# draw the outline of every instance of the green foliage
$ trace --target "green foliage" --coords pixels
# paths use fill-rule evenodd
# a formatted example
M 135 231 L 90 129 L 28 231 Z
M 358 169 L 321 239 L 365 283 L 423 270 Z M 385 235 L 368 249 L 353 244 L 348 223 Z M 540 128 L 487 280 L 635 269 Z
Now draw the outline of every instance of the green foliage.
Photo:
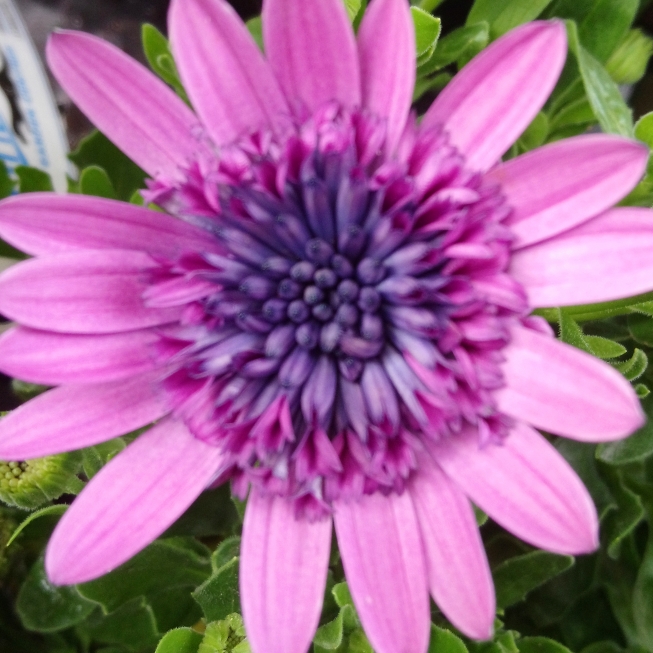
M 51 191 L 54 190 L 51 178 L 47 173 L 36 168 L 25 166 L 16 166 L 15 173 L 18 179 L 18 189 L 20 193 Z
M 224 619 L 230 614 L 240 611 L 239 579 L 238 570 L 238 558 L 235 557 L 212 573 L 210 578 L 193 592 L 193 597 L 200 606 L 207 620 L 212 621 L 218 621 Z
M 617 86 L 603 66 L 581 43 L 576 24 L 571 21 L 567 21 L 567 29 L 570 49 L 576 57 L 587 98 L 601 126 L 605 132 L 617 134 L 632 138 L 634 130 L 631 111 L 626 104 Z
M 260 16 L 256 16 L 247 21 L 246 26 L 252 36 L 259 47 L 263 51 L 264 49 L 263 35 L 262 26 L 262 21 Z
M 194 630 L 187 628 L 177 628 L 168 632 L 160 641 L 156 649 L 155 653 L 197 653 L 199 646 L 202 641 L 202 635 Z
M 612 54 L 606 64 L 606 70 L 617 84 L 631 84 L 637 82 L 643 77 L 649 60 L 653 51 L 653 40 L 638 29 L 629 31 L 621 43 Z
M 188 98 L 179 77 L 178 71 L 167 39 L 156 27 L 150 24 L 143 24 L 141 35 L 144 53 L 154 73 L 173 88 L 181 98 L 189 104 Z
M 493 40 L 517 26 L 535 19 L 546 9 L 552 0 L 531 0 L 527 3 L 522 0 L 476 0 L 468 16 L 466 24 L 471 25 L 483 21 L 490 23 L 490 33 Z
M 82 178 L 84 173 L 84 168 L 94 167 L 103 169 L 117 198 L 127 202 L 134 192 L 145 187 L 145 173 L 125 155 L 102 134 L 96 130 L 82 140 L 76 150 L 69 155 L 72 162 L 82 170 Z M 74 185 L 73 189 L 77 192 L 82 192 L 78 185 Z M 97 174 L 96 183 L 93 187 L 97 188 Z
M 411 7 L 411 12 L 414 24 L 415 32 L 417 59 L 418 65 L 426 63 L 432 56 L 435 51 L 436 47 L 441 31 L 441 23 L 440 19 L 433 16 L 429 13 L 418 7 Z
M 65 493 L 77 493 L 82 489 L 82 484 L 77 477 L 81 462 L 81 457 L 79 453 L 75 452 L 24 461 L 0 461 L 0 500 L 9 505 L 28 510 L 32 510 L 41 506 L 47 502 L 58 498 Z

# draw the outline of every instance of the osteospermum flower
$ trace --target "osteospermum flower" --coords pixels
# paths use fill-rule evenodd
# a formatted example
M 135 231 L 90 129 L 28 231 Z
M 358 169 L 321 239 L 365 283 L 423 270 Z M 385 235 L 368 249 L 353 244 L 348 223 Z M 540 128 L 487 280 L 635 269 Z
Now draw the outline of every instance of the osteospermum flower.
M 373 0 L 355 38 L 341 0 L 264 0 L 264 56 L 224 0 L 172 0 L 170 41 L 195 114 L 164 84 L 112 46 L 88 35 L 60 32 L 49 42 L 49 64 L 70 95 L 106 134 L 153 177 L 146 196 L 168 214 L 99 198 L 34 194 L 9 199 L 0 206 L 0 235 L 35 257 L 10 269 L 0 279 L 0 311 L 20 324 L 0 341 L 1 370 L 32 382 L 59 386 L 15 411 L 0 423 L 0 458 L 19 460 L 87 446 L 157 422 L 95 476 L 58 524 L 46 553 L 46 569 L 54 583 L 81 583 L 113 569 L 161 534 L 207 486 L 228 480 L 241 497 L 249 491 L 242 539 L 241 600 L 248 637 L 255 653 L 303 653 L 319 621 L 333 522 L 348 582 L 365 631 L 378 653 L 425 652 L 429 633 L 429 593 L 452 623 L 472 638 L 490 637 L 495 608 L 491 577 L 469 499 L 525 542 L 559 553 L 579 554 L 597 547 L 597 515 L 588 493 L 568 464 L 534 427 L 577 440 L 601 441 L 624 437 L 643 422 L 632 387 L 610 366 L 555 339 L 544 321 L 529 316 L 533 308 L 616 299 L 653 287 L 653 217 L 647 209 L 609 208 L 635 186 L 644 169 L 648 152 L 642 145 L 615 136 L 589 135 L 562 141 L 502 163 L 501 156 L 532 120 L 552 90 L 566 58 L 565 30 L 560 22 L 534 22 L 513 31 L 485 50 L 448 85 L 418 124 L 409 113 L 416 65 L 413 28 L 406 0 Z

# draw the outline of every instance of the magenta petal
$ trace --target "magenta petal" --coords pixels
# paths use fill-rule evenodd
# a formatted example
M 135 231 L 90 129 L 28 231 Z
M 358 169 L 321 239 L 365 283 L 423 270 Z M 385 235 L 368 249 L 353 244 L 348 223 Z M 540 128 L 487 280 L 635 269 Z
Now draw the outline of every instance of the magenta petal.
M 143 434 L 97 474 L 60 520 L 48 544 L 45 560 L 46 572 L 54 584 L 73 584 L 89 581 L 112 570 L 140 551 L 168 528 L 210 483 L 224 458 L 219 450 L 193 437 L 182 423 L 166 420 Z
M 219 144 L 231 142 L 244 133 L 269 125 L 276 125 L 289 118 L 289 111 L 283 94 L 266 60 L 241 20 L 231 6 L 223 0 L 174 0 L 171 5 L 169 19 L 171 43 L 180 72 L 193 105 L 215 141 Z
M 328 568 L 331 538 L 331 518 L 325 518 L 312 522 L 295 516 L 294 502 L 278 497 L 264 496 L 254 488 L 249 496 L 244 521 L 240 568 L 240 579 L 242 610 L 247 634 L 253 653 L 306 653 L 319 622 Z
M 439 468 L 425 456 L 411 482 L 409 488 L 419 523 L 426 559 L 430 592 L 439 607 L 452 624 L 467 636 L 477 639 L 487 639 L 492 636 L 495 613 L 495 596 L 492 578 L 473 510 L 468 500 Z
M 495 394 L 500 410 L 521 420 L 548 431 L 574 439 L 593 442 L 612 440 L 625 437 L 644 423 L 644 417 L 638 399 L 629 382 L 611 366 L 580 350 L 530 329 L 514 328 L 510 345 L 503 350 L 506 360 L 502 367 L 506 386 Z
M 205 231 L 166 214 L 122 202 L 82 195 L 55 195 L 51 193 L 29 193 L 8 198 L 0 203 L 0 236 L 23 251 L 33 255 L 51 254 L 80 249 L 111 249 L 140 250 L 157 257 L 173 259 L 188 251 L 220 251 L 215 240 Z
M 524 286 L 531 306 L 538 307 L 562 306 L 607 301 L 635 295 L 653 289 L 653 223 L 650 210 L 641 208 L 618 208 L 607 212 L 573 229 L 548 240 L 517 251 L 512 257 L 509 271 L 512 276 Z
M 179 166 L 194 157 L 199 145 L 191 132 L 198 121 L 194 114 L 176 94 L 143 66 L 126 55 L 116 47 L 94 36 L 80 32 L 60 31 L 51 36 L 46 49 L 49 66 L 57 79 L 78 106 L 103 133 L 151 176 L 175 176 Z
M 9 376 L 44 385 L 99 383 L 125 378 L 153 370 L 157 364 L 152 347 L 159 337 L 152 330 L 142 330 L 116 334 L 94 335 L 63 334 L 17 327 L 0 336 L 0 369 Z
M 358 34 L 358 47 L 360 60 L 363 107 L 387 119 L 387 151 L 392 152 L 404 128 L 411 104 L 415 80 L 415 38 L 414 27 L 408 4 L 403 0 L 374 0 L 365 13 Z
M 490 180 L 498 182 L 505 197 L 513 212 L 507 222 L 516 238 L 514 247 L 521 247 L 544 240 L 582 223 L 612 206 L 621 199 L 637 184 L 644 172 L 648 156 L 648 148 L 640 143 L 612 135 L 594 134 L 565 140 L 540 148 L 495 167 L 487 176 Z
M 32 259 L 11 267 L 0 278 L 0 312 L 7 317 L 34 328 L 61 332 L 82 333 L 106 333 L 139 329 L 172 321 L 179 317 L 179 308 L 154 309 L 145 307 L 142 297 L 147 282 L 146 275 L 155 269 L 155 263 L 148 255 L 121 250 L 85 251 L 59 254 L 40 259 Z
M 300 111 L 305 108 L 312 112 L 325 103 L 334 100 L 349 108 L 361 104 L 361 88 L 358 56 L 354 34 L 342 0 L 321 0 L 317 2 L 298 2 L 294 0 L 264 0 L 262 14 L 265 49 L 272 68 L 293 110 Z
M 21 460 L 54 454 L 90 446 L 125 434 L 150 423 L 166 414 L 167 410 L 160 395 L 160 390 L 154 376 L 146 374 L 122 380 L 92 385 L 65 385 L 42 394 L 0 419 L 0 460 Z
M 533 429 L 523 424 L 517 424 L 502 444 L 489 443 L 482 446 L 475 430 L 469 429 L 432 448 L 434 459 L 450 478 L 467 494 L 472 501 L 503 527 L 530 544 L 556 553 L 574 555 L 594 551 L 598 545 L 598 520 L 595 507 L 585 487 L 571 467 L 547 440 Z
M 339 502 L 334 505 L 334 522 L 346 577 L 355 605 L 368 638 L 377 653 L 395 653 L 402 651 L 413 653 L 425 653 L 428 647 L 430 620 L 425 560 L 419 527 L 411 499 L 408 494 L 384 496 L 378 493 L 365 495 L 353 502 Z
M 465 156 L 469 167 L 480 170 L 486 170 L 493 166 L 532 121 L 550 94 L 559 76 L 566 58 L 566 31 L 562 21 L 540 22 L 529 23 L 510 32 L 488 47 L 460 72 L 436 99 L 422 121 L 424 127 L 443 124 L 449 133 L 451 141 Z

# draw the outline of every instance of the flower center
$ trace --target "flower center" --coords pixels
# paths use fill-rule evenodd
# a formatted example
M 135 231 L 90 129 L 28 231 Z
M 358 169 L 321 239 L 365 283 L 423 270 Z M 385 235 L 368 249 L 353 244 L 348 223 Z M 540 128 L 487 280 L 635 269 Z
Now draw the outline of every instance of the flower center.
M 188 181 L 173 190 L 175 210 L 208 230 L 221 245 L 221 254 L 202 254 L 200 262 L 188 263 L 187 278 L 212 283 L 194 305 L 192 338 L 176 359 L 181 362 L 167 383 L 173 394 L 189 397 L 176 408 L 196 436 L 215 443 L 229 454 L 229 472 L 235 479 L 266 484 L 279 492 L 333 498 L 358 474 L 365 492 L 385 487 L 399 490 L 415 464 L 415 453 L 424 439 L 440 439 L 458 431 L 466 420 L 495 438 L 502 434 L 503 417 L 497 414 L 491 392 L 501 386 L 500 351 L 508 341 L 508 323 L 527 308 L 522 290 L 505 274 L 511 237 L 503 223 L 509 212 L 497 190 L 465 169 L 464 161 L 440 130 L 409 130 L 394 156 L 385 155 L 383 124 L 372 116 L 328 106 L 286 137 L 259 132 L 188 171 Z M 193 383 L 195 391 L 181 390 L 180 385 Z

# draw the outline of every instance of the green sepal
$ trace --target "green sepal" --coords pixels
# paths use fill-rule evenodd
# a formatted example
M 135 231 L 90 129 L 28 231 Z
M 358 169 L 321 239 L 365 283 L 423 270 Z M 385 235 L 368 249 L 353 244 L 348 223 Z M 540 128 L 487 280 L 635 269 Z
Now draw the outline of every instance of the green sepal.
M 492 570 L 496 590 L 497 606 L 502 609 L 524 600 L 527 594 L 544 583 L 570 568 L 574 563 L 574 558 L 570 556 L 563 556 L 538 550 L 521 555 L 513 557 L 503 562 Z
M 155 653 L 198 653 L 199 646 L 203 639 L 202 634 L 187 627 L 182 627 L 171 630 L 162 638 L 157 647 Z
M 599 358 L 603 360 L 607 360 L 617 358 L 623 355 L 627 351 L 626 347 L 615 341 L 601 336 L 585 335 L 585 339 L 592 353 Z

